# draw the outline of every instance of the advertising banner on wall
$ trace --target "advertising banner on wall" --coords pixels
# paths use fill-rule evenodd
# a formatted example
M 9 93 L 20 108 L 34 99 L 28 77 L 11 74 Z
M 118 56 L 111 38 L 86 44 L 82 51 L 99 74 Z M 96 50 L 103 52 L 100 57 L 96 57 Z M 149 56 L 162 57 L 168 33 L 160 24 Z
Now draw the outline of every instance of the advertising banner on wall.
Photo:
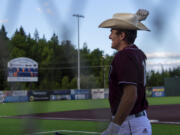
M 3 96 L 4 94 L 4 92 L 2 91 L 0 91 L 0 96 Z
M 69 95 L 50 95 L 50 100 L 71 100 L 71 96 Z
M 165 91 L 164 87 L 153 87 L 152 90 L 152 97 L 161 97 L 165 96 Z
M 4 100 L 4 95 L 3 91 L 0 91 L 0 102 L 1 104 Z
M 33 90 L 35 91 L 28 91 L 29 102 L 30 101 L 45 101 L 50 100 L 50 91 L 37 91 Z
M 20 57 L 18 58 L 12 59 L 12 60 L 8 62 L 8 76 L 7 81 L 10 82 L 37 82 L 38 80 L 38 63 L 35 61 L 29 58 L 24 57 Z
M 89 89 L 79 89 L 81 90 L 77 89 L 72 89 L 71 92 L 71 94 L 91 94 L 91 90 Z
M 12 96 L 27 96 L 27 91 L 25 90 L 13 90 L 12 92 Z
M 51 94 L 56 95 L 70 95 L 71 94 L 71 90 L 53 90 L 51 93 Z
M 50 95 L 51 93 L 50 97 L 50 100 L 71 100 L 71 96 L 70 93 L 71 95 L 71 90 L 54 90 L 52 91 L 51 91 Z
M 0 95 L 0 99 L 1 101 L 0 102 L 8 103 L 9 102 L 27 102 L 28 100 L 27 91 L 23 90 L 18 90 L 14 91 L 4 91 L 0 92 L 1 94 Z
M 109 89 L 104 89 L 104 98 L 108 99 L 109 95 Z
M 92 99 L 104 99 L 104 95 L 105 97 L 104 93 L 104 89 L 92 89 L 91 93 L 92 95 Z
M 27 102 L 28 100 L 28 96 L 9 96 L 5 97 L 3 102 L 5 103 L 14 102 Z
M 91 97 L 91 90 L 89 89 L 85 89 L 77 90 L 79 89 L 75 89 L 71 90 L 71 99 L 74 100 L 79 100 L 90 99 Z

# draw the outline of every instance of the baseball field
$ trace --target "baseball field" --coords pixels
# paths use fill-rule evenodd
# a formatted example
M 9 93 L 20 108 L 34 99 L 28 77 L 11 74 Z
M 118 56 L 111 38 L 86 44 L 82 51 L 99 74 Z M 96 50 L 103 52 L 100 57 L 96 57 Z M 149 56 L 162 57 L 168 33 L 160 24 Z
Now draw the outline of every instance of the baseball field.
M 83 100 L 61 101 L 47 101 L 37 102 L 15 103 L 6 103 L 0 104 L 0 135 L 46 135 L 52 135 L 56 132 L 60 132 L 64 134 L 71 135 L 97 135 L 105 129 L 108 123 L 110 116 L 109 105 L 107 99 L 102 99 L 100 100 Z M 148 113 L 148 115 L 152 121 L 152 127 L 153 135 L 180 135 L 180 97 L 162 97 L 158 98 L 157 97 L 153 98 L 148 98 L 150 106 Z

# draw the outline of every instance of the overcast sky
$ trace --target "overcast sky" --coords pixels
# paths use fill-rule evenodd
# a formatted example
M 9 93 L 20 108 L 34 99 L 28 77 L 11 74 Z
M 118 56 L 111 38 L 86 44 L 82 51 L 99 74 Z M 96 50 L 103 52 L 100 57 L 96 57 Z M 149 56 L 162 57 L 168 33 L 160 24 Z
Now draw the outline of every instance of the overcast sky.
M 73 44 L 77 47 L 77 19 L 71 15 L 76 14 L 82 14 L 85 18 L 80 19 L 80 46 L 82 47 L 85 41 L 90 49 L 91 50 L 98 48 L 104 51 L 104 54 L 112 55 L 114 51 L 111 47 L 111 42 L 108 38 L 110 31 L 109 29 L 101 29 L 97 26 L 103 21 L 112 17 L 113 14 L 118 12 L 135 13 L 140 8 L 144 8 L 149 10 L 150 14 L 147 19 L 143 22 L 152 32 L 147 32 L 139 31 L 135 44 L 144 51 L 149 58 L 148 64 L 154 66 L 161 64 L 165 66 L 175 66 L 180 65 L 180 40 L 179 36 L 180 12 L 180 4 L 179 0 L 112 0 L 0 0 L 0 25 L 4 24 L 8 33 L 8 36 L 11 37 L 15 30 L 22 25 L 27 35 L 29 33 L 34 34 L 36 28 L 40 34 L 40 38 L 44 35 L 48 40 L 52 35 L 54 33 L 58 34 L 60 41 L 66 39 L 71 40 Z

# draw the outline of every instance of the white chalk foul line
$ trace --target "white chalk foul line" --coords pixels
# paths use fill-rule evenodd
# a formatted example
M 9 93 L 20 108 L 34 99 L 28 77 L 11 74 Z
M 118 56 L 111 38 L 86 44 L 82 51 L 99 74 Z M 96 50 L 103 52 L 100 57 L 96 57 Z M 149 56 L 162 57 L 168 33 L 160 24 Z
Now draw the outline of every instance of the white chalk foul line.
M 160 121 L 156 123 L 159 124 L 167 124 L 180 125 L 180 122 L 174 122 L 164 121 Z
M 173 124 L 180 125 L 180 122 L 176 122 L 166 121 L 152 120 L 149 121 L 153 124 Z
M 99 132 L 93 132 L 83 131 L 69 130 L 56 130 L 52 131 L 47 131 L 39 132 L 27 134 L 24 135 L 32 135 L 45 134 L 58 132 L 71 133 L 77 133 L 90 134 L 102 134 Z
M 150 120 L 151 123 L 158 123 L 160 121 L 158 120 Z

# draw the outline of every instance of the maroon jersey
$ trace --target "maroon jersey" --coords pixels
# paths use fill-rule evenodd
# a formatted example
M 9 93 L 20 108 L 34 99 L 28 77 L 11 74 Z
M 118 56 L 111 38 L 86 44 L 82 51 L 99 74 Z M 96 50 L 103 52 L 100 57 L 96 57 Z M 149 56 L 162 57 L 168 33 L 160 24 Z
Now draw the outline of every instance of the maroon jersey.
M 137 99 L 135 105 L 130 114 L 135 114 L 145 109 L 147 109 L 148 105 L 145 95 L 145 82 L 146 84 L 145 78 L 146 80 L 145 73 L 145 63 L 146 57 L 144 53 L 134 45 L 130 45 L 121 51 L 118 52 L 115 56 L 113 60 L 110 68 L 109 77 L 109 98 L 111 110 L 111 111 L 114 116 L 117 110 L 123 94 L 123 88 L 124 86 L 129 84 L 136 85 L 137 87 Z

